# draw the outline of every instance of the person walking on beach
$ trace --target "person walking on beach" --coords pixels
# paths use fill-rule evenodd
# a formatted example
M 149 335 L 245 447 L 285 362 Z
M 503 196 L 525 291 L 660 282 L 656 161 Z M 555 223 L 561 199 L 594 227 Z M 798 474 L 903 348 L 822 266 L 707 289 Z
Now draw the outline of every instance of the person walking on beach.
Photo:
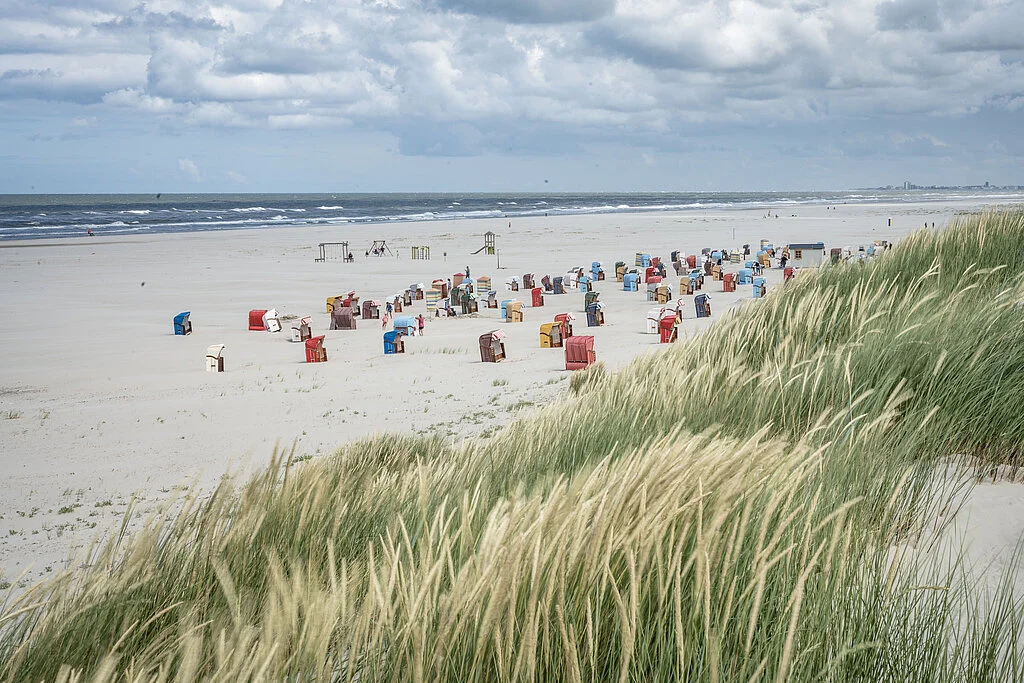
M 388 301 L 386 305 L 386 314 L 388 315 L 392 314 L 393 310 L 393 305 L 391 301 Z
M 424 335 L 425 322 L 424 318 L 421 313 L 417 318 L 418 331 L 420 336 Z
M 468 265 L 465 268 L 465 276 L 467 280 L 470 279 L 470 269 Z
M 389 320 L 389 315 L 390 314 L 386 313 L 381 317 L 382 323 L 382 329 L 385 329 L 387 327 Z

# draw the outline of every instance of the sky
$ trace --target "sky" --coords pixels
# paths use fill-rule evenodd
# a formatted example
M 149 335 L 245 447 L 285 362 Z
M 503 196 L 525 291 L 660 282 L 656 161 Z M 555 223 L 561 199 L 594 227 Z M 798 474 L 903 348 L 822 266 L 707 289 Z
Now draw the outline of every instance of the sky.
M 1024 184 L 1024 1 L 1011 0 L 152 0 L 1 0 L 0 5 L 0 193 L 155 192 L 659 191 L 832 190 L 901 184 Z

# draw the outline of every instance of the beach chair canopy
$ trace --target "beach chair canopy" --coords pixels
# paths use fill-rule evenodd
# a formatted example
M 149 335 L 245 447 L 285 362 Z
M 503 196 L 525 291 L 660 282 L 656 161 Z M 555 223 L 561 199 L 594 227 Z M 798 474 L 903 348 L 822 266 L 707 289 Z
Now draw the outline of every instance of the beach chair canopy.
M 174 323 L 179 325 L 183 325 L 187 321 L 189 316 L 190 316 L 190 312 L 181 312 L 174 317 Z
M 319 336 L 313 337 L 305 341 L 305 347 L 309 349 L 315 349 L 323 344 L 325 337 L 323 335 Z
M 383 337 L 384 341 L 389 343 L 393 343 L 401 336 L 401 332 L 397 330 L 393 330 L 384 333 Z
M 394 329 L 399 331 L 410 328 L 416 329 L 417 325 L 417 320 L 415 316 L 398 316 L 394 318 Z
M 505 332 L 500 329 L 496 329 L 481 335 L 480 340 L 488 342 L 493 341 L 499 341 L 505 338 Z
M 207 347 L 206 352 L 207 357 L 214 358 L 219 358 L 221 355 L 226 345 L 222 344 L 215 344 Z

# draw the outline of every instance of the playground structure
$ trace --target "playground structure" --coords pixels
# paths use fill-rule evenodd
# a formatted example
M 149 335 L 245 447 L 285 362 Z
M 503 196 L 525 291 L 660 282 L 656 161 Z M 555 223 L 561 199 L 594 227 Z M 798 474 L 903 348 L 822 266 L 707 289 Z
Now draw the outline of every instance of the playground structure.
M 414 260 L 430 260 L 430 246 L 413 246 L 411 249 L 411 258 Z
M 313 260 L 316 262 L 324 262 L 328 260 L 341 260 L 346 263 L 353 262 L 354 258 L 349 249 L 349 244 L 346 240 L 345 242 L 331 242 L 319 243 L 319 256 Z
M 394 254 L 386 244 L 386 240 L 375 240 L 368 251 L 366 252 L 368 256 L 386 256 L 384 255 L 394 256 Z
M 486 255 L 495 255 L 496 251 L 495 240 L 496 236 L 493 231 L 487 231 L 484 235 L 484 246 L 472 253 L 474 255 L 486 250 Z

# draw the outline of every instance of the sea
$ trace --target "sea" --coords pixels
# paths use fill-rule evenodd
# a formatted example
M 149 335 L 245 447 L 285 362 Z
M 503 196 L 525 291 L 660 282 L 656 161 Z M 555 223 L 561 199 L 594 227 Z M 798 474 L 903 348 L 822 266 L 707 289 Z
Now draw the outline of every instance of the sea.
M 769 209 L 808 204 L 823 204 L 942 201 L 972 199 L 994 203 L 1022 201 L 1024 191 L 860 190 L 844 192 L 708 192 L 501 194 L 470 193 L 292 194 L 164 194 L 0 195 L 0 241 L 80 237 L 92 232 L 95 236 L 122 236 L 239 229 L 321 226 L 461 219 L 512 218 L 523 216 L 744 209 L 759 208 Z

